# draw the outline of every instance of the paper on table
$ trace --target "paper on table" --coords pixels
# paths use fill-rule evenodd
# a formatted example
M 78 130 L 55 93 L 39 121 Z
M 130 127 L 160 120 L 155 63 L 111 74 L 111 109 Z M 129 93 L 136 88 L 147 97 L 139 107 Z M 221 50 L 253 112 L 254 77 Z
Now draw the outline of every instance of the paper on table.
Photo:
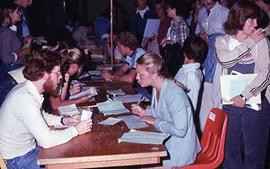
M 112 115 L 121 114 L 129 112 L 129 110 L 125 108 L 126 107 L 122 104 L 123 103 L 119 101 L 107 100 L 107 101 L 99 103 L 97 103 L 98 108 L 100 112 L 101 112 L 105 115 Z
M 75 99 L 80 98 L 85 96 L 92 97 L 97 95 L 97 92 L 95 87 L 88 87 L 90 88 L 86 88 L 86 90 L 79 92 L 81 93 L 75 94 L 69 97 L 71 98 L 68 99 Z
M 115 96 L 122 96 L 126 94 L 122 89 L 116 89 L 114 90 L 107 90 L 107 93 Z
M 107 119 L 100 122 L 99 123 L 99 124 L 104 125 L 113 125 L 121 121 L 122 121 L 122 119 L 110 117 L 108 118 Z
M 143 101 L 150 101 L 145 97 L 143 97 L 143 99 L 141 94 L 133 94 L 135 95 L 131 95 L 119 96 L 115 97 L 116 102 L 117 101 L 120 101 L 124 103 L 130 103 L 139 102 L 140 100 Z
M 160 20 L 158 19 L 147 19 L 147 23 L 146 24 L 144 33 L 143 37 L 152 37 L 152 36 L 157 34 L 158 32 L 159 27 L 160 23 Z
M 92 111 L 82 110 L 81 119 L 81 121 L 84 121 L 89 119 L 93 116 L 92 115 L 93 112 Z
M 257 74 L 238 74 L 236 75 L 223 75 L 220 77 L 221 93 L 222 100 L 222 104 L 231 104 L 234 103 L 230 100 L 234 97 L 240 94 L 244 91 L 245 87 L 252 82 L 255 77 L 256 79 Z M 247 100 L 246 104 L 261 104 L 261 95 L 259 94 L 256 96 L 254 96 Z
M 136 143 L 143 144 L 156 144 L 154 145 L 162 144 L 163 141 L 171 135 L 164 133 L 151 132 L 143 131 L 138 131 L 130 130 L 129 132 L 125 133 L 118 139 L 119 143 L 122 142 Z
M 127 116 L 124 116 L 118 117 L 124 121 L 129 129 L 137 129 L 149 127 L 148 126 L 144 121 L 141 121 L 139 117 L 135 115 L 131 115 Z
M 71 104 L 71 105 L 62 106 L 58 107 L 58 111 L 61 116 L 72 116 L 79 113 L 79 112 L 75 104 Z

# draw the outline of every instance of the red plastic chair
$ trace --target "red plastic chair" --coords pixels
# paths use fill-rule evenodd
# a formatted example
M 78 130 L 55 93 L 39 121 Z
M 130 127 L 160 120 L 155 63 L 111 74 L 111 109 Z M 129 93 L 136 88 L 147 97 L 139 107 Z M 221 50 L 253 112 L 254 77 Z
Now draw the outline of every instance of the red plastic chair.
M 181 168 L 182 169 L 214 169 L 219 167 L 223 161 L 224 157 L 224 150 L 226 134 L 228 117 L 227 118 L 227 113 L 217 108 L 213 108 L 210 113 L 206 122 L 201 141 L 201 145 L 202 149 L 200 153 L 198 155 L 194 163 Z

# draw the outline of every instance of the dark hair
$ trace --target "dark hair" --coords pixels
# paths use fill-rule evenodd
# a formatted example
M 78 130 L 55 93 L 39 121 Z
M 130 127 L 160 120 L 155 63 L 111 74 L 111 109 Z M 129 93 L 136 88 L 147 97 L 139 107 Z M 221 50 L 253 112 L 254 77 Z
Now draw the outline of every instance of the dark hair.
M 45 72 L 50 73 L 55 66 L 60 66 L 61 58 L 60 54 L 44 49 L 45 50 L 40 50 L 32 51 L 31 55 L 27 58 L 25 63 L 25 67 L 23 71 L 23 74 L 25 78 L 31 81 L 36 81 L 42 78 Z
M 228 18 L 224 25 L 225 32 L 230 35 L 235 35 L 240 30 L 242 30 L 247 19 L 250 18 L 254 19 L 259 17 L 260 15 L 260 8 L 254 3 L 247 1 L 239 1 L 241 2 L 236 2 L 231 8 L 229 12 Z
M 188 18 L 189 14 L 189 8 L 187 2 L 184 0 L 167 0 L 166 2 L 165 0 L 165 5 L 167 9 L 169 7 L 173 9 L 174 7 L 176 10 L 176 15 L 181 16 L 186 19 Z
M 6 2 L 1 10 L 0 15 L 0 20 L 4 26 L 9 27 L 11 26 L 12 22 L 10 17 L 9 14 L 13 12 L 18 8 L 20 11 L 20 7 L 14 3 L 10 2 Z
M 167 69 L 164 61 L 160 55 L 155 53 L 149 52 L 150 53 L 146 53 L 137 60 L 137 64 L 141 65 L 145 67 L 146 71 L 153 74 L 156 73 L 161 76 L 166 77 L 166 78 L 169 77 L 168 72 L 167 74 Z
M 183 48 L 184 55 L 189 59 L 194 60 L 194 61 L 202 63 L 203 62 L 208 50 L 208 46 L 206 42 L 200 37 L 196 35 L 192 35 L 187 38 L 184 43 Z
M 126 47 L 128 47 L 132 50 L 134 50 L 138 48 L 139 46 L 138 40 L 137 39 L 135 35 L 129 32 L 122 32 L 118 34 L 116 38 L 116 41 L 125 46 Z

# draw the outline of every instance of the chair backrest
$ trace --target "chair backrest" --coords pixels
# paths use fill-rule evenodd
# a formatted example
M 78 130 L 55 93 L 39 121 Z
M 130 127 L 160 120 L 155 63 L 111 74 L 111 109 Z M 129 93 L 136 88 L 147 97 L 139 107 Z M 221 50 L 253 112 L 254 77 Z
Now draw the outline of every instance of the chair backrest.
M 1 154 L 0 155 L 0 169 L 7 169 L 5 162 Z
M 194 163 L 190 165 L 183 167 L 185 169 L 211 169 L 218 168 L 218 167 L 222 162 L 224 158 L 224 150 L 226 134 L 228 117 L 227 118 L 227 113 L 226 113 L 218 108 L 213 108 L 209 114 L 202 136 L 201 141 L 201 145 L 202 149 L 200 153 L 198 155 Z

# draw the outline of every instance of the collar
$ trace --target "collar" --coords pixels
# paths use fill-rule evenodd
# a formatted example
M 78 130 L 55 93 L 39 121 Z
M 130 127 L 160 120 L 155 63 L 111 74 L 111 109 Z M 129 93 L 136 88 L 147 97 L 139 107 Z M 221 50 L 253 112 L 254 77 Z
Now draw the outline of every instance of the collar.
M 43 95 L 39 93 L 36 87 L 33 83 L 32 81 L 28 80 L 25 81 L 25 85 L 27 88 L 29 93 L 34 96 L 35 100 L 36 99 L 41 105 L 44 99 Z
M 189 64 L 185 64 L 181 67 L 185 70 L 198 69 L 200 68 L 200 63 L 191 63 Z
M 151 9 L 147 6 L 146 7 L 146 8 L 142 10 L 137 9 L 136 12 L 137 15 L 139 13 L 143 19 L 144 14 L 149 10 Z
M 17 26 L 15 25 L 13 25 L 9 27 L 12 31 L 17 32 Z

